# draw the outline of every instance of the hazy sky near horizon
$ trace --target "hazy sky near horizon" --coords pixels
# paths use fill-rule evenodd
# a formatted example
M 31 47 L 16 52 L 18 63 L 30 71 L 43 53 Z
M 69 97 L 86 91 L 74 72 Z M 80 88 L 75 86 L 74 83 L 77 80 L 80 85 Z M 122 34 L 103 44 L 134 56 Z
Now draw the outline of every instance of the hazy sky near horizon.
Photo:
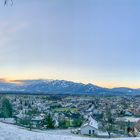
M 73 80 L 74 81 L 86 83 L 93 83 L 101 86 L 112 87 L 117 86 L 140 87 L 140 0 L 63 0 L 14 0 L 14 6 L 4 6 L 1 2 L 0 9 L 0 78 L 17 79 L 36 79 L 40 78 Z

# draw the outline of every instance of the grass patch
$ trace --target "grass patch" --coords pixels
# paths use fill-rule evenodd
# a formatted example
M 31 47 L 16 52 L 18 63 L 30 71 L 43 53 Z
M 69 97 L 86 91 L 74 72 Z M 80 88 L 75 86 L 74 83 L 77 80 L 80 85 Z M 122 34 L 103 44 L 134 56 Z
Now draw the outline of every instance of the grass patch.
M 57 112 L 65 112 L 69 111 L 74 112 L 78 112 L 78 109 L 76 108 L 55 108 L 54 111 Z

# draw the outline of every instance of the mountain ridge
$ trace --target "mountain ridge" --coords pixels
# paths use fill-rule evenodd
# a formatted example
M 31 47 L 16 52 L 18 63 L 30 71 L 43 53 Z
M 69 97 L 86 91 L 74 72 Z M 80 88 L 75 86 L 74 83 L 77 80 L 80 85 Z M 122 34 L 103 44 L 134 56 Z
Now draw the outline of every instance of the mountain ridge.
M 73 81 L 61 80 L 40 79 L 36 80 L 15 80 L 10 82 L 2 81 L 1 79 L 0 84 L 0 92 L 2 92 L 23 93 L 41 94 L 55 93 L 56 94 L 116 94 L 116 93 L 120 94 L 122 93 L 127 94 L 140 93 L 140 89 L 135 89 L 124 87 L 119 87 L 108 89 L 110 88 L 101 87 L 90 83 L 86 84 L 74 82 Z

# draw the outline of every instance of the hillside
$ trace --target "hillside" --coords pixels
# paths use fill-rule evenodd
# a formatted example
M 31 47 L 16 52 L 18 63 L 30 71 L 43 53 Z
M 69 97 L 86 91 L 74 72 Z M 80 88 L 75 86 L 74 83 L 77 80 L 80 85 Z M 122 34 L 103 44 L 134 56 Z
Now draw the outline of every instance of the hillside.
M 54 131 L 52 129 L 52 133 L 49 129 L 49 131 L 29 131 L 24 129 L 17 126 L 12 125 L 8 124 L 0 123 L 0 140 L 57 140 L 55 139 L 60 140 L 105 140 L 107 139 L 95 138 L 82 137 L 78 136 L 65 133 L 62 129 L 62 134 L 60 129 L 58 132 L 58 130 Z M 109 140 L 140 140 L 140 138 L 112 138 Z

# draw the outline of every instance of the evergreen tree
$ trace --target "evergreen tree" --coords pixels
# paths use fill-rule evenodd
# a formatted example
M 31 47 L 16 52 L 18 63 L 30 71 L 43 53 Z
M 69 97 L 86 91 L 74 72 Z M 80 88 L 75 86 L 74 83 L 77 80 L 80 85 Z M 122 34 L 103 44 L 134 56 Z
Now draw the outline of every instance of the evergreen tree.
M 55 123 L 51 115 L 50 114 L 49 112 L 48 116 L 47 114 L 44 120 L 43 125 L 47 126 L 46 127 L 46 128 L 53 129 L 55 127 Z
M 7 118 L 8 118 L 12 117 L 13 109 L 12 110 L 12 105 L 7 98 L 3 98 L 2 100 L 1 109 L 1 113 L 2 117 Z

